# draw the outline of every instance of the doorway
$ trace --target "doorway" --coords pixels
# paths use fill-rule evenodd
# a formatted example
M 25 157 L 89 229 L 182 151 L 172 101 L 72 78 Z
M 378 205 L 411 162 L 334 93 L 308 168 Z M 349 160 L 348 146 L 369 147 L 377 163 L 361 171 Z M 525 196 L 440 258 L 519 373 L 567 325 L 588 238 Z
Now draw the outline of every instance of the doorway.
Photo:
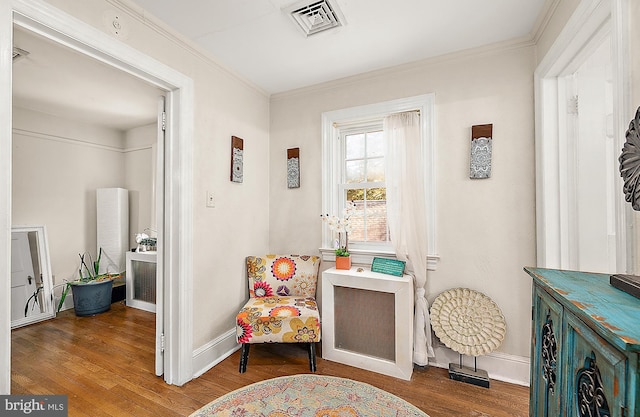
M 193 87 L 191 79 L 114 39 L 105 38 L 104 34 L 51 7 L 43 8 L 41 3 L 33 0 L 14 0 L 0 9 L 1 30 L 0 49 L 7 50 L 12 48 L 12 26 L 16 24 L 121 70 L 125 71 L 166 91 L 167 101 L 167 126 L 164 153 L 164 178 L 180 178 L 180 181 L 165 182 L 163 202 L 161 206 L 163 220 L 159 228 L 158 273 L 167 289 L 163 300 L 164 310 L 159 313 L 164 329 L 164 379 L 167 383 L 181 385 L 192 378 L 191 362 L 192 348 L 190 294 L 187 290 L 190 286 L 192 278 L 191 263 L 191 192 L 192 174 L 190 170 L 192 154 L 192 139 Z M 4 96 L 0 101 L 0 123 L 3 127 L 0 134 L 0 160 L 5 180 L 0 183 L 0 194 L 7 203 L 0 208 L 0 221 L 4 230 L 10 230 L 11 220 L 11 175 L 11 97 Z M 4 336 L 0 345 L 0 393 L 10 393 L 10 314 L 1 314 L 0 331 Z M 0 59 L 0 86 L 5 91 L 10 91 L 12 67 L 10 63 Z M 0 240 L 0 267 L 8 272 L 10 268 L 10 250 L 7 239 Z M 10 308 L 10 296 L 0 293 L 0 302 Z M 165 311 L 174 311 L 170 317 Z M 8 273 L 1 279 L 8 279 Z
M 627 12 L 629 0 L 595 0 L 581 2 L 535 71 L 536 165 L 536 186 L 537 266 L 549 268 L 590 270 L 611 273 L 627 273 L 633 269 L 633 243 L 629 230 L 631 219 L 630 207 L 625 204 L 617 158 L 624 142 L 629 112 L 629 76 L 628 58 L 629 32 Z
M 63 305 L 61 296 L 68 282 L 78 278 L 78 253 L 96 261 L 101 253 L 100 273 L 109 272 L 119 275 L 125 271 L 125 251 L 136 246 L 135 234 L 145 231 L 151 235 L 157 231 L 155 194 L 162 196 L 162 178 L 164 163 L 157 163 L 159 145 L 164 143 L 163 133 L 157 126 L 164 108 L 159 108 L 159 102 L 164 103 L 163 90 L 14 24 L 13 43 L 21 55 L 14 59 L 13 95 L 12 225 L 42 224 L 47 227 L 52 266 L 55 272 L 54 292 L 47 291 L 48 309 L 71 308 L 72 297 L 66 297 Z M 19 294 L 26 291 L 16 283 L 29 283 L 28 279 L 12 276 L 12 323 L 29 324 L 17 316 L 29 299 Z M 159 376 L 163 373 L 161 351 L 158 349 L 156 371 Z M 113 280 L 114 288 L 125 284 L 124 276 Z M 120 194 L 103 194 L 107 190 L 127 190 Z M 17 256 L 12 252 L 12 268 L 15 272 Z M 162 333 L 162 322 L 159 316 L 158 331 Z M 115 202 L 122 200 L 124 206 L 120 209 Z M 153 289 L 159 285 L 154 278 Z
M 569 237 L 568 248 L 568 269 L 605 273 L 617 271 L 617 252 L 625 248 L 617 248 L 616 227 L 616 200 L 621 197 L 617 161 L 619 144 L 614 140 L 613 123 L 613 94 L 611 44 L 611 36 L 606 36 L 586 57 L 573 61 L 568 74 L 558 78 L 559 87 L 564 90 L 567 106 L 560 118 L 566 129 L 560 136 L 560 140 L 566 142 L 567 155 L 565 163 L 568 169 L 561 171 L 561 181 L 567 184 L 565 200 L 567 207 L 566 230 Z

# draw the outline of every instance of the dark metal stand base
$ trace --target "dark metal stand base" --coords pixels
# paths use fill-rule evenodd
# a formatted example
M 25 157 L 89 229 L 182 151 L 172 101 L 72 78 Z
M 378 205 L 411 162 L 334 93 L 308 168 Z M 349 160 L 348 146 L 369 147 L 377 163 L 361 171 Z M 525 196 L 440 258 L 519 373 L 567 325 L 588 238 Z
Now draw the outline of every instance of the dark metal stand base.
M 640 299 L 640 276 L 629 275 L 621 274 L 610 275 L 610 284 L 616 288 L 634 296 Z
M 481 370 L 463 366 L 453 363 L 449 363 L 449 375 L 450 379 L 451 379 L 471 384 L 487 388 L 491 387 L 490 386 L 490 382 L 487 371 Z

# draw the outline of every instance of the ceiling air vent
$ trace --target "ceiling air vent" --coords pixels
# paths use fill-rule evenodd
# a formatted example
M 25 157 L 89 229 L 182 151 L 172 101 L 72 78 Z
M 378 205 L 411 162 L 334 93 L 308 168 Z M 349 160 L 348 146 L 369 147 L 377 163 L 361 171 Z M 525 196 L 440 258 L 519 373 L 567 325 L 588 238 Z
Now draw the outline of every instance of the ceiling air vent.
M 345 22 L 344 17 L 335 2 L 329 2 L 329 0 L 306 0 L 295 3 L 283 9 L 297 24 L 307 37 L 308 36 L 330 29 L 342 26 Z
M 26 51 L 17 47 L 13 47 L 12 63 L 13 61 L 14 63 L 30 54 Z

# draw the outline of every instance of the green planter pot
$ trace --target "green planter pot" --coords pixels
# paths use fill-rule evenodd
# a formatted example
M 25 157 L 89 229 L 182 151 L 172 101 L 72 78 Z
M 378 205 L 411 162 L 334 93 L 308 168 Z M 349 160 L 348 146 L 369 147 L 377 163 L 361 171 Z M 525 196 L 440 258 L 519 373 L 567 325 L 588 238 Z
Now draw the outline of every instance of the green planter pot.
M 71 283 L 75 313 L 78 316 L 92 316 L 109 310 L 111 306 L 113 280 L 101 281 L 82 284 Z

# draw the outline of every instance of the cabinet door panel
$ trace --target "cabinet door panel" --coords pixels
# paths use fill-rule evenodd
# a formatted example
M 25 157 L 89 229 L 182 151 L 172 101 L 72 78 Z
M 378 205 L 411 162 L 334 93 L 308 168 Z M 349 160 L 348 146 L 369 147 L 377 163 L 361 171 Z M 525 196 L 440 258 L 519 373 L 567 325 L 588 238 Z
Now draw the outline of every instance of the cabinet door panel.
M 564 415 L 561 400 L 561 389 L 562 381 L 560 372 L 562 360 L 560 351 L 563 340 L 562 323 L 563 307 L 540 287 L 536 287 L 533 293 L 533 304 L 534 312 L 532 332 L 532 344 L 531 363 L 532 385 L 530 391 L 530 416 L 541 417 L 556 417 Z
M 567 328 L 566 337 L 568 353 L 566 394 L 568 415 L 579 417 L 603 416 L 614 417 L 622 417 L 621 409 L 625 402 L 626 357 L 600 337 L 581 321 L 568 313 L 565 318 Z

